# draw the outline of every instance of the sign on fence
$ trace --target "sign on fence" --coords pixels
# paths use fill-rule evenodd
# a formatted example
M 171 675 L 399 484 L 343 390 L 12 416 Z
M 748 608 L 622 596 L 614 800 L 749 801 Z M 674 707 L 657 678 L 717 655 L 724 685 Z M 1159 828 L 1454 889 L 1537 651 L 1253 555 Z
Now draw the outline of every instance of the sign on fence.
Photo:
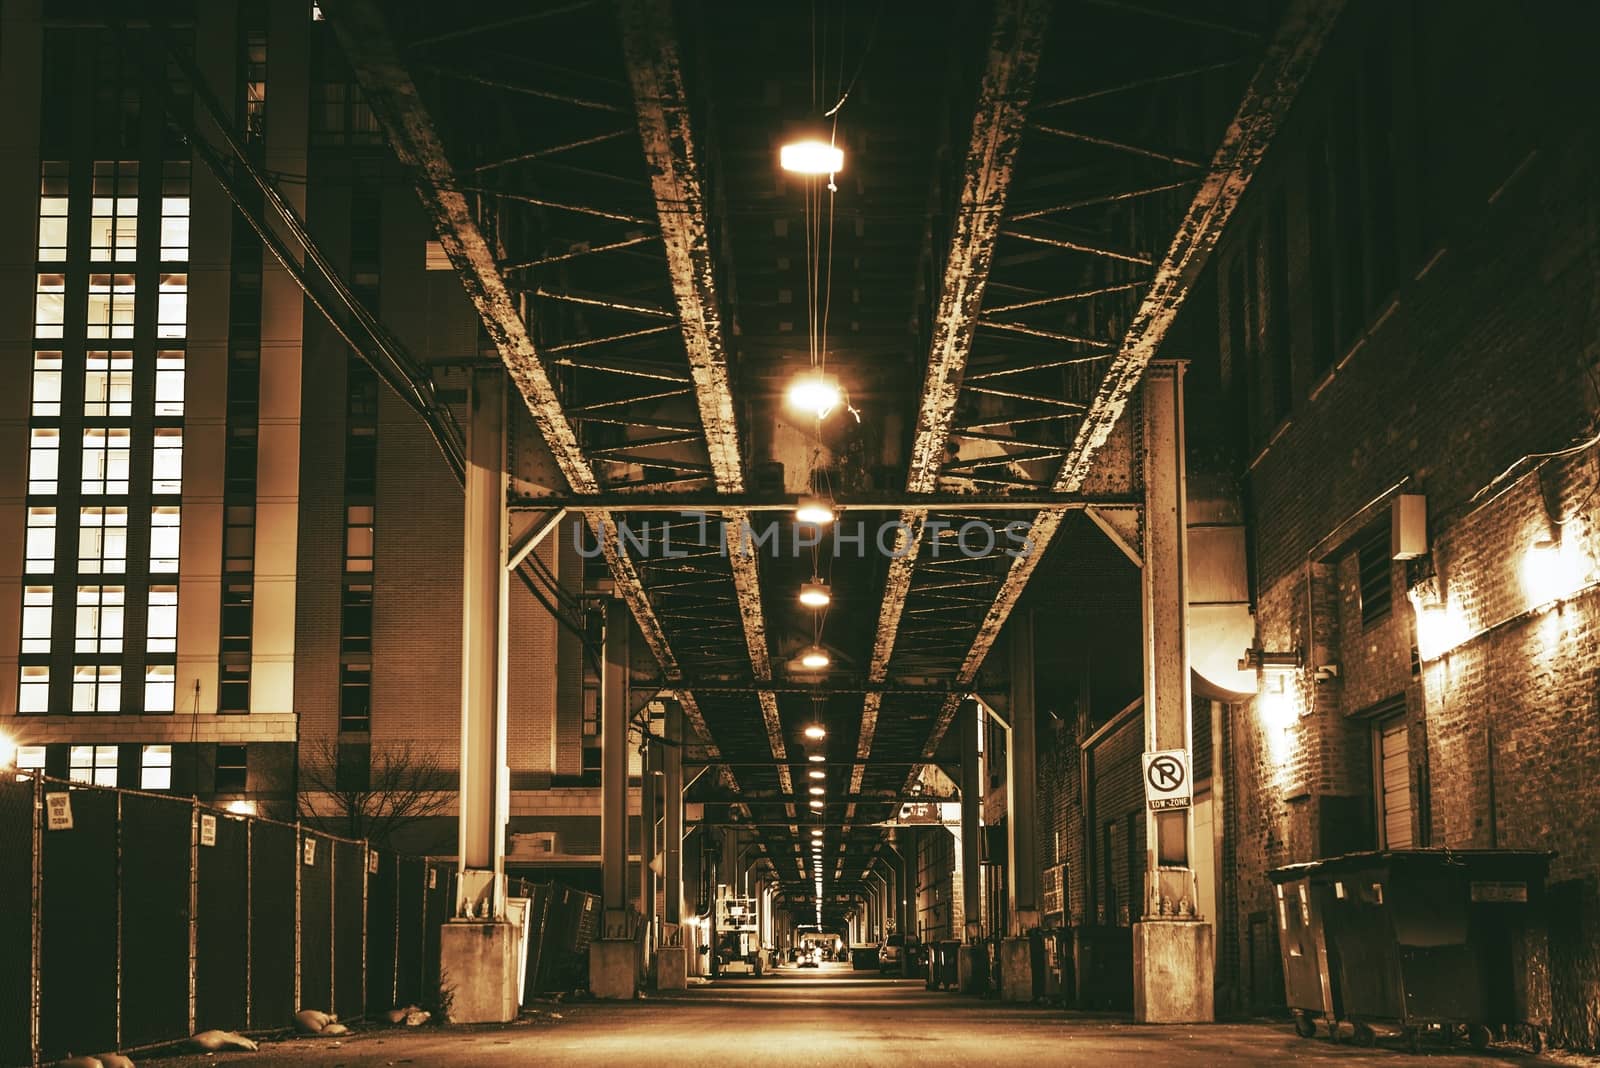
M 305 838 L 303 846 L 303 862 L 305 866 L 315 866 L 316 844 L 316 839 L 309 836 Z
M 74 826 L 70 794 L 66 792 L 53 792 L 45 795 L 47 818 L 47 829 L 52 830 L 72 830 Z
M 215 815 L 209 814 L 201 814 L 199 825 L 199 844 L 204 847 L 214 847 L 216 843 L 217 831 L 217 820 Z

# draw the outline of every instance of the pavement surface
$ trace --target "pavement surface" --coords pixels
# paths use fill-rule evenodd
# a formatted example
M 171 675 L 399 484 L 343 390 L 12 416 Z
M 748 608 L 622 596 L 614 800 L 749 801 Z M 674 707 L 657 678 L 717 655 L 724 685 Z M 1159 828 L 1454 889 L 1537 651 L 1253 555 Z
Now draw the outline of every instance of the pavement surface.
M 1126 1017 L 1020 1006 L 926 990 L 920 980 L 885 980 L 827 963 L 820 969 L 783 968 L 764 978 L 720 981 L 674 996 L 654 996 L 630 1003 L 542 1003 L 511 1025 L 488 1027 L 373 1028 L 338 1039 L 302 1038 L 263 1043 L 260 1052 L 140 1059 L 140 1063 L 179 1068 L 228 1063 L 366 1068 L 399 1066 L 598 1065 L 678 1065 L 772 1068 L 793 1065 L 1094 1065 L 1147 1064 L 1183 1068 L 1261 1064 L 1422 1065 L 1437 1068 L 1594 1063 L 1497 1047 L 1486 1052 L 1425 1046 L 1420 1058 L 1407 1053 L 1397 1042 L 1381 1040 L 1377 1049 L 1298 1038 L 1287 1020 L 1188 1026 L 1135 1025 Z

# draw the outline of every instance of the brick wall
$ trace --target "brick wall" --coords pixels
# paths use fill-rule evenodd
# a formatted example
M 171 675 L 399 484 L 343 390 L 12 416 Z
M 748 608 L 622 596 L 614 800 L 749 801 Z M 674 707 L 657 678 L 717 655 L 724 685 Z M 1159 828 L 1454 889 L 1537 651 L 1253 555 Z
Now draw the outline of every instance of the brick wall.
M 1264 693 L 1232 714 L 1226 743 L 1233 798 L 1225 815 L 1232 844 L 1222 862 L 1236 891 L 1234 952 L 1248 962 L 1247 917 L 1270 906 L 1265 870 L 1376 839 L 1360 822 L 1373 814 L 1370 709 L 1398 696 L 1407 715 L 1416 840 L 1449 845 L 1555 849 L 1552 962 L 1556 1041 L 1588 1049 L 1600 1045 L 1600 897 L 1600 816 L 1592 803 L 1600 758 L 1593 581 L 1596 455 L 1588 449 L 1502 483 L 1495 479 L 1522 456 L 1573 446 L 1594 430 L 1600 228 L 1596 128 L 1564 110 L 1566 58 L 1526 49 L 1533 35 L 1559 49 L 1573 28 L 1513 18 L 1460 19 L 1441 9 L 1400 5 L 1375 19 L 1366 8 L 1335 42 L 1232 228 L 1247 233 L 1277 196 L 1287 198 L 1293 406 L 1244 457 L 1251 526 L 1258 638 L 1265 649 L 1309 651 L 1307 670 L 1263 676 Z M 1303 214 L 1316 166 L 1303 147 L 1304 129 L 1341 106 L 1340 74 L 1390 16 L 1406 22 L 1396 57 L 1395 162 L 1400 232 L 1372 255 L 1394 255 L 1396 282 L 1327 374 L 1315 374 L 1317 257 Z M 1352 538 L 1388 517 L 1386 493 L 1401 485 L 1427 497 L 1431 559 L 1391 567 L 1394 605 L 1389 617 L 1363 625 Z M 1531 544 L 1552 534 L 1561 518 L 1571 599 L 1536 613 L 1523 569 Z M 1221 367 L 1237 372 L 1240 355 L 1231 352 L 1228 272 L 1242 245 L 1233 238 L 1212 261 L 1219 294 Z M 1445 607 L 1420 619 L 1407 594 L 1413 589 Z M 1312 668 L 1336 664 L 1338 676 L 1318 682 Z

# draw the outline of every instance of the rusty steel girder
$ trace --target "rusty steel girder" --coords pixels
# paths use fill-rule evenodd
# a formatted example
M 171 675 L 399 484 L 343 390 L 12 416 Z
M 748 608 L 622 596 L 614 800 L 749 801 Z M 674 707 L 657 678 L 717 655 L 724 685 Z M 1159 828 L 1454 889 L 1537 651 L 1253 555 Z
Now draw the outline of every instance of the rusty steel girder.
M 1097 453 L 1105 444 L 1193 286 L 1305 80 L 1343 6 L 1343 0 L 1298 0 L 1290 5 L 1230 123 L 1123 340 L 1053 484 L 1058 493 L 1082 489 Z M 1040 510 L 1029 533 L 1036 551 L 1014 561 L 960 669 L 959 681 L 969 683 L 993 645 L 1065 515 L 1061 509 Z M 960 701 L 953 695 L 944 700 L 923 754 L 932 757 Z

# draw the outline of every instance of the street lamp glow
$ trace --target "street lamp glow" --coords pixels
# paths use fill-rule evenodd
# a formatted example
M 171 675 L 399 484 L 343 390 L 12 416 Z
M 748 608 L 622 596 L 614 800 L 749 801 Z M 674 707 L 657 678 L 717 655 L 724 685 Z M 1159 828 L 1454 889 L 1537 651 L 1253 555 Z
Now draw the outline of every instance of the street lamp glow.
M 800 500 L 796 508 L 795 517 L 798 522 L 815 525 L 823 525 L 833 522 L 835 515 L 832 505 L 818 497 L 805 497 Z
M 825 668 L 830 664 L 831 660 L 827 652 L 820 647 L 813 645 L 802 651 L 800 658 L 800 665 L 804 668 L 814 670 Z
M 820 740 L 826 737 L 826 729 L 819 724 L 813 724 L 806 727 L 803 732 L 806 738 L 814 740 Z
M 780 165 L 783 170 L 793 173 L 816 176 L 833 174 L 842 170 L 843 153 L 841 148 L 822 140 L 806 140 L 780 146 Z
M 828 584 L 819 580 L 803 583 L 799 595 L 799 600 L 802 605 L 815 608 L 826 607 L 831 601 L 830 589 Z
M 0 770 L 9 769 L 15 764 L 18 748 L 12 737 L 0 731 Z
M 820 420 L 825 419 L 841 403 L 842 393 L 837 377 L 818 370 L 811 370 L 798 375 L 789 385 L 786 395 L 788 405 L 797 411 Z

